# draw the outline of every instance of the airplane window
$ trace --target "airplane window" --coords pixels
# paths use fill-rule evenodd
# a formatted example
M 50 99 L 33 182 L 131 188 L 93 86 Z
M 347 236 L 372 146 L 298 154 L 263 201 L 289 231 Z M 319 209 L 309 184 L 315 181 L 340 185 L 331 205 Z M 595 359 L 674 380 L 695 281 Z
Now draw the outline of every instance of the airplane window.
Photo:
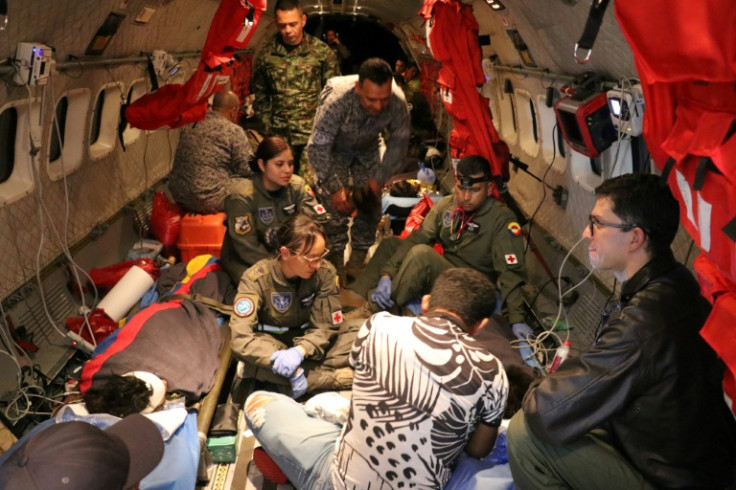
M 565 151 L 565 142 L 562 133 L 559 129 L 555 112 L 553 107 L 548 107 L 546 97 L 543 93 L 536 97 L 535 113 L 538 124 L 538 129 L 537 136 L 543 160 L 547 165 L 552 164 L 552 169 L 560 173 L 564 173 L 566 168 Z
M 103 110 L 106 94 L 104 90 L 99 93 L 95 104 L 93 116 L 91 124 L 90 137 L 90 144 L 95 144 L 98 142 L 100 135 L 102 115 L 102 108 Z
M 81 88 L 68 91 L 56 102 L 55 117 L 50 123 L 49 129 L 47 170 L 51 180 L 58 180 L 75 171 L 81 166 L 83 159 L 83 147 L 87 126 L 87 118 L 90 100 L 90 90 L 85 88 Z
M 512 144 L 516 141 L 518 133 L 516 108 L 514 99 L 512 82 L 508 79 L 506 79 L 503 85 L 500 102 L 501 130 L 502 137 L 507 143 Z
M 130 104 L 146 94 L 146 84 L 145 80 L 137 80 L 131 84 L 127 94 L 126 103 Z M 131 127 L 130 124 L 127 124 L 123 132 L 123 140 L 126 146 L 131 144 L 137 140 L 141 133 L 140 129 Z
M 526 90 L 515 90 L 515 101 L 516 117 L 519 136 L 519 144 L 523 152 L 532 157 L 536 157 L 539 153 L 539 137 L 537 125 L 537 112 L 530 94 Z
M 56 161 L 61 157 L 62 149 L 64 142 L 66 124 L 66 120 L 68 108 L 68 100 L 66 96 L 63 96 L 56 105 L 56 122 L 52 122 L 51 131 L 51 140 L 49 152 L 49 161 Z M 58 130 L 57 127 L 57 121 L 58 123 Z
M 7 109 L 0 114 L 0 183 L 7 181 L 12 174 L 15 163 L 15 149 L 16 131 L 18 119 L 17 110 L 12 107 Z
M 94 109 L 90 124 L 90 136 L 89 157 L 93 160 L 98 160 L 107 156 L 113 151 L 116 142 L 121 99 L 122 89 L 121 84 L 117 83 L 108 83 L 101 88 L 97 95 Z
M 532 132 L 534 140 L 537 144 L 539 141 L 538 130 L 536 120 L 537 120 L 536 111 L 533 103 L 530 97 L 529 101 L 529 105 L 531 121 Z

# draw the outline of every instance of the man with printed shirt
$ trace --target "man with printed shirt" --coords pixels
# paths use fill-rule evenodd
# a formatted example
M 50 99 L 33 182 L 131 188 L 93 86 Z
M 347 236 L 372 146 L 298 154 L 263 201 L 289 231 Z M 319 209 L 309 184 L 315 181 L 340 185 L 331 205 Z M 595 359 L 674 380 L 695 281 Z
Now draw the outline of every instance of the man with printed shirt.
M 524 322 L 525 311 L 520 286 L 527 280 L 521 228 L 510 210 L 492 196 L 491 172 L 489 162 L 481 156 L 467 156 L 458 163 L 455 180 L 455 193 L 438 201 L 418 229 L 405 240 L 390 238 L 382 241 L 361 277 L 349 286 L 352 291 L 370 300 L 370 309 L 375 311 L 405 306 L 417 313 L 417 299 L 428 292 L 441 272 L 451 267 L 468 267 L 482 272 L 495 282 L 504 300 L 508 321 L 513 324 Z M 442 245 L 443 256 L 431 247 L 436 244 Z
M 299 170 L 301 157 L 310 134 L 320 92 L 330 78 L 340 75 L 338 59 L 328 45 L 303 31 L 307 18 L 297 0 L 277 0 L 274 10 L 274 19 L 278 32 L 272 39 L 266 41 L 255 61 L 252 79 L 252 91 L 255 95 L 254 114 L 260 118 L 266 133 L 281 136 L 287 139 L 294 153 L 295 171 Z
M 308 278 L 296 281 L 287 279 L 278 264 L 278 258 L 263 259 L 246 271 L 240 283 L 234 305 L 230 325 L 232 336 L 231 345 L 234 355 L 244 363 L 244 370 L 247 376 L 288 388 L 290 383 L 288 378 L 275 374 L 272 363 L 272 356 L 278 351 L 294 347 L 300 350 L 303 359 L 301 363 L 309 391 L 349 389 L 352 383 L 352 371 L 348 366 L 348 357 L 357 329 L 342 328 L 343 317 L 337 293 L 337 287 L 334 268 L 327 261 L 322 261 L 318 269 Z
M 223 268 L 237 285 L 245 271 L 261 259 L 274 257 L 276 253 L 274 239 L 275 230 L 287 218 L 298 213 L 305 214 L 323 226 L 327 219 L 325 208 L 317 202 L 311 189 L 300 176 L 292 175 L 288 186 L 276 192 L 266 190 L 261 179 L 257 178 L 246 180 L 225 201 L 225 209 L 227 216 L 227 233 L 224 238 L 220 258 Z

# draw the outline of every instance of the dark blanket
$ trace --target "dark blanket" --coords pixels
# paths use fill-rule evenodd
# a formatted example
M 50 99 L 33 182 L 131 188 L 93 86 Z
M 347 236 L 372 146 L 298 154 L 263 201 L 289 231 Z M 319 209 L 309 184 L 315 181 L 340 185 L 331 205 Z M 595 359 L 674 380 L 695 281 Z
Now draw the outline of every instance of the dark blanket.
M 89 387 L 104 384 L 111 374 L 120 375 L 136 370 L 152 372 L 168 382 L 168 392 L 180 392 L 190 401 L 198 400 L 211 389 L 219 363 L 218 356 L 222 342 L 219 326 L 215 314 L 201 303 L 184 300 L 151 305 L 134 316 L 97 348 L 94 358 L 84 365 L 79 389 L 84 393 Z
M 515 339 L 508 324 L 499 322 L 497 318 L 492 319 L 490 323 L 473 337 L 478 341 L 502 363 L 505 369 L 509 383 L 509 395 L 504 418 L 509 418 L 521 408 L 521 402 L 531 382 L 538 377 L 542 376 L 541 372 L 536 371 L 524 362 L 518 350 L 511 347 L 510 341 Z

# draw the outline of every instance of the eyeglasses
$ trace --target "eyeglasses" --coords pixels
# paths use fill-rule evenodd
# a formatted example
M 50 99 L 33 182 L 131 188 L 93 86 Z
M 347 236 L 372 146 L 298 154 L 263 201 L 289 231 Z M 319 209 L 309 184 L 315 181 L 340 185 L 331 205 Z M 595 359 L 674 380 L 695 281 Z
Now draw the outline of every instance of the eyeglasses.
M 320 261 L 324 260 L 329 253 L 330 251 L 329 249 L 325 249 L 323 253 L 318 257 L 308 257 L 305 255 L 292 252 L 297 257 L 299 257 L 307 262 L 307 264 L 311 266 Z
M 635 224 L 628 224 L 624 223 L 620 224 L 607 223 L 600 220 L 596 218 L 589 214 L 588 218 L 589 228 L 591 237 L 594 236 L 594 231 L 596 226 L 603 227 L 607 227 L 619 229 L 628 232 L 635 228 L 639 226 Z

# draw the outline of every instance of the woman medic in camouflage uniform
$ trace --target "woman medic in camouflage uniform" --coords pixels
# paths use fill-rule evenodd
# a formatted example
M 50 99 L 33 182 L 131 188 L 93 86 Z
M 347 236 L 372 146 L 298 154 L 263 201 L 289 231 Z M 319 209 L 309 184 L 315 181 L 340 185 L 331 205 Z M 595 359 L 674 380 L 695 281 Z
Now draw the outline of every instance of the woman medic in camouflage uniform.
M 301 177 L 294 175 L 293 157 L 291 149 L 282 137 L 266 137 L 260 143 L 250 164 L 255 174 L 252 178 L 244 181 L 225 201 L 225 210 L 227 217 L 227 233 L 224 238 L 221 253 L 221 261 L 223 268 L 230 276 L 235 283 L 239 281 L 244 271 L 262 259 L 274 256 L 276 252 L 274 241 L 275 231 L 284 220 L 290 216 L 301 213 L 308 215 L 318 222 L 323 223 L 326 219 L 325 209 L 317 202 L 311 190 Z
M 349 389 L 352 383 L 352 369 L 348 367 L 348 356 L 359 326 L 348 328 L 344 326 L 340 303 L 338 299 L 335 268 L 323 258 L 328 254 L 322 227 L 304 215 L 296 215 L 286 219 L 276 232 L 278 256 L 261 260 L 247 270 L 241 277 L 230 323 L 232 338 L 231 346 L 236 357 L 243 361 L 243 376 L 271 382 L 284 387 L 284 391 L 296 398 L 309 391 Z

